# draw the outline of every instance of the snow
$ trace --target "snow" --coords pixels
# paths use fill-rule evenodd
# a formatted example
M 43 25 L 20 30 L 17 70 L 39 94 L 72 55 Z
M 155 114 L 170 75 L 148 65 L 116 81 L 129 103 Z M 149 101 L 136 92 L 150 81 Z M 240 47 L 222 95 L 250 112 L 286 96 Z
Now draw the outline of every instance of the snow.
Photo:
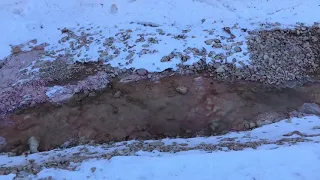
M 232 33 L 236 36 L 235 42 L 244 42 L 247 35 L 241 28 L 253 29 L 262 28 L 261 23 L 282 23 L 281 27 L 293 26 L 300 21 L 309 25 L 320 20 L 316 14 L 320 9 L 318 0 L 284 0 L 280 1 L 274 0 L 235 0 L 231 1 L 225 0 L 186 0 L 182 1 L 176 0 L 112 0 L 70 0 L 66 1 L 58 0 L 54 1 L 44 0 L 1 0 L 0 5 L 0 20 L 7 27 L 2 29 L 2 35 L 7 38 L 0 39 L 0 59 L 10 54 L 10 45 L 17 45 L 37 38 L 37 44 L 47 43 L 51 44 L 45 50 L 52 51 L 62 50 L 59 54 L 71 53 L 75 61 L 87 61 L 96 60 L 103 54 L 97 51 L 105 50 L 103 43 L 104 39 L 111 36 L 117 37 L 114 43 L 115 48 L 120 50 L 121 54 L 107 62 L 113 66 L 141 68 L 145 68 L 150 71 L 161 71 L 168 68 L 176 69 L 176 65 L 180 63 L 180 59 L 174 59 L 169 62 L 160 62 L 160 59 L 173 51 L 180 52 L 192 56 L 184 65 L 190 65 L 200 60 L 202 56 L 195 56 L 189 52 L 183 52 L 188 47 L 200 49 L 204 47 L 210 49 L 203 40 L 229 35 L 222 30 L 223 27 L 232 27 Z M 72 39 L 62 43 L 57 42 L 65 36 L 58 28 L 62 29 L 66 27 L 79 35 L 83 32 L 93 38 L 92 42 L 87 46 L 75 50 L 69 46 L 71 42 L 78 44 Z M 132 29 L 131 37 L 127 41 L 128 45 L 136 45 L 132 50 L 134 54 L 132 63 L 126 64 L 126 57 L 130 54 L 129 49 L 125 50 L 125 45 L 120 36 L 114 36 L 122 30 Z M 242 53 L 235 53 L 233 50 L 227 60 L 229 62 L 235 58 L 245 64 L 250 63 L 246 43 L 238 44 L 242 49 Z M 158 39 L 158 44 L 152 44 L 147 48 L 142 48 L 143 42 L 135 43 L 140 33 L 148 33 L 147 38 L 152 37 Z M 173 35 L 181 34 L 182 30 L 189 30 L 186 39 L 180 40 L 175 39 L 171 36 L 167 36 L 167 32 Z M 154 54 L 140 54 L 142 49 L 157 50 Z M 159 27 L 142 26 L 140 22 L 148 22 L 159 25 Z M 33 42 L 29 42 L 21 49 L 26 50 L 34 47 Z M 43 60 L 51 60 L 60 54 L 43 56 Z M 114 3 L 118 9 L 118 13 L 111 13 L 111 7 Z M 220 53 L 226 54 L 228 50 L 216 49 L 216 55 Z M 156 29 L 162 29 L 166 34 L 160 36 Z M 231 42 L 222 41 L 225 46 L 231 46 Z M 115 50 L 108 49 L 109 54 Z M 212 30 L 211 34 L 206 30 Z
M 234 132 L 219 136 L 205 137 L 200 137 L 185 139 L 178 138 L 174 139 L 162 139 L 164 146 L 176 144 L 181 147 L 194 147 L 194 149 L 174 153 L 166 152 L 161 152 L 156 149 L 150 152 L 140 150 L 128 156 L 115 156 L 108 160 L 101 158 L 104 155 L 115 151 L 119 152 L 137 141 L 120 142 L 110 145 L 99 145 L 95 146 L 83 145 L 71 148 L 60 149 L 32 154 L 28 156 L 19 156 L 9 157 L 6 155 L 0 155 L 0 167 L 10 167 L 19 165 L 26 166 L 33 159 L 35 164 L 41 164 L 55 160 L 73 159 L 77 154 L 88 159 L 80 163 L 71 163 L 71 166 L 76 168 L 74 171 L 62 169 L 46 168 L 41 171 L 35 176 L 29 175 L 31 179 L 39 179 L 51 176 L 54 179 L 81 179 L 81 177 L 85 177 L 89 179 L 133 179 L 233 179 L 274 179 L 276 174 L 276 179 L 306 179 L 315 180 L 320 178 L 319 170 L 320 156 L 320 117 L 314 116 L 307 116 L 302 118 L 293 118 L 284 120 L 249 131 L 236 133 Z M 262 140 L 269 143 L 263 144 L 254 149 L 248 147 L 242 150 L 236 151 L 229 149 L 221 144 L 226 142 L 243 144 L 248 142 L 257 143 Z M 302 138 L 309 141 L 301 142 L 293 145 L 289 143 L 278 144 L 275 142 L 285 138 Z M 221 146 L 220 150 L 212 151 L 207 151 L 200 148 L 199 145 L 214 145 Z M 291 136 L 287 134 L 298 131 L 304 135 L 296 134 Z M 159 141 L 149 140 L 143 143 L 150 144 Z M 96 168 L 93 173 L 90 168 Z
M 50 98 L 54 97 L 57 93 L 59 93 L 65 89 L 64 87 L 60 86 L 55 86 L 51 87 L 47 90 L 46 95 L 46 96 Z
M 218 179 L 241 180 L 249 180 L 254 179 L 261 180 L 284 179 L 291 179 L 289 180 L 302 179 L 315 180 L 320 178 L 320 166 L 317 165 L 320 163 L 320 144 L 304 144 L 304 145 L 285 147 L 272 150 L 251 150 L 235 152 L 218 152 L 202 154 L 181 154 L 172 156 L 148 157 L 141 156 L 133 157 L 114 157 L 111 161 L 105 160 L 93 160 L 85 162 L 75 171 L 48 169 L 44 170 L 39 173 L 37 178 L 43 178 L 51 176 L 55 179 L 81 179 L 85 176 L 87 179 L 134 180 L 146 179 L 151 180 L 176 179 L 174 180 L 197 179 L 209 180 Z M 91 168 L 95 167 L 97 169 L 92 173 Z
M 182 62 L 177 57 L 168 62 L 160 62 L 161 58 L 175 52 L 191 58 L 182 64 L 191 65 L 197 62 L 204 57 L 195 54 L 191 48 L 196 48 L 200 50 L 214 51 L 213 57 L 230 53 L 226 61 L 231 62 L 234 58 L 238 60 L 238 65 L 250 63 L 248 51 L 245 41 L 248 34 L 243 28 L 248 30 L 269 28 L 268 23 L 279 23 L 276 27 L 291 28 L 298 22 L 310 25 L 319 21 L 318 12 L 320 8 L 320 4 L 318 0 L 199 0 L 62 0 L 0 0 L 0 20 L 4 26 L 1 30 L 0 49 L 0 60 L 11 54 L 11 45 L 21 45 L 22 50 L 27 51 L 40 44 L 47 43 L 46 49 L 49 53 L 42 57 L 42 60 L 53 60 L 58 56 L 64 54 L 70 54 L 73 61 L 95 61 L 100 58 L 114 66 L 129 68 L 144 68 L 150 71 L 161 71 L 168 68 L 177 69 L 176 65 Z M 30 160 L 39 165 L 58 159 L 73 159 L 77 154 L 88 159 L 80 163 L 71 163 L 76 167 L 75 171 L 49 168 L 44 169 L 36 175 L 29 174 L 26 178 L 39 179 L 51 176 L 55 179 L 108 179 L 112 180 L 139 179 L 230 179 L 266 180 L 273 179 L 302 179 L 315 180 L 320 179 L 319 167 L 320 159 L 320 118 L 316 116 L 308 116 L 303 118 L 293 118 L 245 132 L 234 132 L 219 136 L 205 137 L 165 139 L 159 140 L 166 146 L 175 144 L 179 147 L 189 148 L 191 150 L 174 153 L 162 152 L 155 149 L 151 152 L 141 151 L 134 152 L 129 156 L 115 156 L 108 160 L 102 158 L 103 155 L 116 151 L 122 151 L 138 141 L 119 142 L 111 145 L 85 145 L 37 153 L 26 156 L 18 156 L 10 157 L 6 154 L 0 155 L 0 167 L 27 166 Z M 248 148 L 238 151 L 234 151 L 223 145 L 223 143 L 235 143 L 244 144 L 249 142 L 258 143 L 263 141 L 268 143 L 259 145 L 256 149 Z M 219 48 L 214 49 L 204 43 L 205 40 L 218 38 L 226 49 Z M 60 86 L 55 86 L 48 89 L 46 94 L 50 99 L 65 90 Z M 281 146 L 276 142 L 287 138 L 301 138 L 306 141 L 294 145 L 284 142 Z M 222 29 L 228 26 L 235 36 L 233 43 L 224 38 L 230 36 Z M 220 150 L 212 151 L 206 151 L 200 148 L 201 145 L 215 145 Z M 113 37 L 112 43 L 113 47 L 103 45 L 109 37 Z M 60 32 L 64 27 L 73 32 L 73 36 Z M 3 175 L 0 179 L 13 179 L 15 174 Z M 82 45 L 80 41 L 84 36 L 89 43 Z M 110 8 L 114 3 L 118 9 L 117 13 Z M 140 34 L 144 34 L 145 41 L 139 42 Z M 241 48 L 242 52 L 238 53 L 233 49 L 237 46 Z M 158 142 L 154 140 L 143 141 L 147 144 Z M 157 27 L 143 26 L 144 22 Z M 296 134 L 288 134 L 298 131 L 304 135 Z M 184 38 L 176 38 L 182 34 Z M 211 58 L 207 57 L 207 64 Z M 120 51 L 118 56 L 116 50 Z

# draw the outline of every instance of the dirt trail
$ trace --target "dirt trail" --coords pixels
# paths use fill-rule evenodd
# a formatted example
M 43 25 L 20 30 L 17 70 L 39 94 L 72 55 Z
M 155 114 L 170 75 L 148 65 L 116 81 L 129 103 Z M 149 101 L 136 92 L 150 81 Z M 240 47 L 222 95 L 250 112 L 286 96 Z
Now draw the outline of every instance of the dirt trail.
M 148 139 L 168 137 L 190 137 L 198 135 L 206 135 L 219 134 L 228 131 L 237 131 L 255 127 L 267 122 L 277 121 L 288 117 L 288 113 L 296 109 L 306 102 L 320 102 L 320 97 L 317 91 L 320 85 L 314 84 L 294 89 L 286 88 L 280 88 L 245 82 L 232 83 L 213 81 L 210 77 L 198 76 L 171 76 L 163 78 L 157 82 L 146 80 L 128 83 L 113 82 L 105 91 L 99 92 L 75 95 L 68 103 L 58 105 L 47 103 L 31 108 L 18 110 L 8 118 L 14 123 L 0 128 L 0 136 L 6 138 L 7 144 L 2 150 L 20 153 L 28 150 L 27 140 L 31 136 L 35 136 L 40 139 L 39 151 L 52 149 L 66 142 L 72 145 L 87 143 L 92 140 L 96 143 L 137 139 Z

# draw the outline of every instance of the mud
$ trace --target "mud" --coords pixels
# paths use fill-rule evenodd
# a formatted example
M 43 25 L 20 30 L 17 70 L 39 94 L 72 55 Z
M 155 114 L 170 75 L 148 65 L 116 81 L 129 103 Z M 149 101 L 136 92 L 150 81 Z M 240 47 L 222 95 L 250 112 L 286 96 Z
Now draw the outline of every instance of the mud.
M 3 147 L 1 151 L 11 151 L 18 154 L 28 150 L 27 141 L 29 137 L 34 136 L 40 139 L 39 151 L 52 149 L 64 145 L 69 146 L 91 142 L 96 143 L 137 139 L 155 139 L 167 137 L 184 137 L 205 136 L 232 131 L 239 131 L 256 127 L 267 121 L 274 122 L 288 117 L 288 113 L 296 109 L 306 102 L 320 103 L 319 83 L 293 89 L 274 87 L 245 82 L 230 83 L 215 81 L 209 77 L 199 76 L 172 76 L 163 78 L 156 82 L 145 79 L 137 82 L 122 83 L 118 80 L 113 81 L 108 88 L 100 92 L 81 93 L 76 95 L 68 102 L 61 104 L 44 103 L 31 108 L 20 109 L 8 117 L 11 122 L 1 126 L 0 135 L 6 139 L 7 145 Z M 177 87 L 186 87 L 188 92 L 184 93 L 177 91 Z

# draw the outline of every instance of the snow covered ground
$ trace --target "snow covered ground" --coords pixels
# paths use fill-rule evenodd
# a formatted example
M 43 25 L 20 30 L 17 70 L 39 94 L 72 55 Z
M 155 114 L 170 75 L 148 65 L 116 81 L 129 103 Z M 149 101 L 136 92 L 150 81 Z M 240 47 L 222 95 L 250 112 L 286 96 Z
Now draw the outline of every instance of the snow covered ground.
M 53 60 L 60 55 L 69 55 L 73 61 L 93 61 L 100 60 L 113 66 L 143 68 L 152 71 L 161 71 L 168 68 L 175 68 L 181 61 L 176 55 L 184 57 L 184 64 L 190 65 L 205 57 L 209 60 L 218 61 L 221 54 L 227 57 L 227 62 L 234 61 L 240 65 L 250 62 L 245 40 L 249 30 L 264 28 L 269 28 L 271 23 L 276 27 L 293 27 L 298 22 L 310 25 L 319 21 L 320 2 L 316 0 L 154 0 L 0 0 L 0 19 L 2 23 L 0 45 L 0 60 L 11 54 L 11 45 L 18 45 L 24 52 L 46 42 L 47 53 L 42 60 Z M 42 170 L 35 175 L 29 172 L 19 174 L 18 179 L 39 179 L 43 178 L 62 179 L 108 179 L 112 180 L 139 179 L 235 179 L 257 180 L 272 179 L 297 179 L 316 180 L 320 179 L 320 119 L 314 115 L 303 118 L 295 118 L 255 129 L 249 132 L 231 133 L 223 136 L 182 139 L 164 139 L 160 141 L 133 141 L 95 146 L 86 145 L 23 156 L 10 157 L 4 154 L 0 156 L 0 168 L 28 167 L 39 166 Z M 0 179 L 13 179 L 16 175 L 12 173 L 5 176 L 0 176 Z M 66 167 L 58 164 L 62 161 L 71 162 Z M 56 164 L 56 168 L 50 167 L 49 163 Z M 209 52 L 203 54 L 204 50 Z
M 27 50 L 43 43 L 48 43 L 46 50 L 51 51 L 42 59 L 49 60 L 55 59 L 59 54 L 71 54 L 74 61 L 89 61 L 102 59 L 105 63 L 109 63 L 113 66 L 145 68 L 151 71 L 161 71 L 168 68 L 175 68 L 181 61 L 176 57 L 166 62 L 161 62 L 162 57 L 167 56 L 171 53 L 186 56 L 185 65 L 191 65 L 204 57 L 191 49 L 196 48 L 200 50 L 211 48 L 211 44 L 207 45 L 205 40 L 218 38 L 221 42 L 222 47 L 215 47 L 209 58 L 214 58 L 222 54 L 228 57 L 226 61 L 231 62 L 236 61 L 238 65 L 248 64 L 249 56 L 244 42 L 247 35 L 247 29 L 267 28 L 266 23 L 281 23 L 276 25 L 283 27 L 296 25 L 297 22 L 305 23 L 310 25 L 319 21 L 317 13 L 320 9 L 318 0 L 233 0 L 160 0 L 70 0 L 66 1 L 58 0 L 54 1 L 44 0 L 1 0 L 0 5 L 0 20 L 5 26 L 1 31 L 2 37 L 0 41 L 0 60 L 11 53 L 11 45 L 23 44 L 22 50 Z M 227 39 L 230 35 L 222 29 L 228 26 L 235 37 L 232 42 Z M 69 33 L 60 33 L 63 28 L 68 28 Z M 241 47 L 241 52 L 235 49 Z M 146 23 L 152 26 L 141 25 Z M 38 41 L 30 41 L 35 39 Z
M 45 167 L 36 175 L 19 173 L 18 179 L 39 179 L 43 178 L 62 179 L 108 179 L 112 180 L 159 179 L 231 179 L 257 180 L 286 179 L 297 179 L 315 180 L 320 179 L 319 167 L 320 159 L 320 118 L 316 116 L 309 116 L 302 118 L 292 118 L 258 128 L 248 132 L 230 133 L 225 135 L 212 137 L 201 137 L 186 139 L 165 139 L 158 141 L 151 140 L 147 141 L 132 141 L 94 146 L 85 145 L 66 149 L 61 149 L 24 156 L 9 157 L 5 155 L 0 156 L 0 167 L 31 166 L 49 164 L 59 164 L 53 162 L 70 161 L 69 165 L 65 166 Z M 13 179 L 16 175 L 10 174 L 5 176 L 0 176 L 0 179 Z

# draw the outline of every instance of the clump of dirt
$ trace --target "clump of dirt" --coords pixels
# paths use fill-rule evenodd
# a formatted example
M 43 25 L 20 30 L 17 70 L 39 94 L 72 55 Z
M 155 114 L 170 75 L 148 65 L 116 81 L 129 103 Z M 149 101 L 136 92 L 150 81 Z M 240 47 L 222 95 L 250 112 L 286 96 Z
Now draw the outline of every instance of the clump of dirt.
M 120 141 L 134 139 L 149 139 L 169 137 L 191 137 L 197 135 L 206 135 L 219 134 L 231 131 L 238 131 L 257 127 L 262 124 L 261 120 L 265 117 L 271 117 L 269 121 L 274 122 L 288 117 L 288 112 L 296 109 L 306 102 L 310 102 L 316 99 L 315 88 L 311 86 L 303 89 L 276 88 L 259 84 L 247 83 L 232 83 L 213 81 L 210 77 L 196 76 L 171 76 L 160 79 L 156 82 L 147 79 L 134 82 L 121 83 L 120 79 L 109 84 L 109 88 L 94 92 L 78 93 L 68 103 L 60 104 L 44 103 L 32 108 L 20 109 L 6 119 L 13 123 L 9 126 L 1 126 L 0 136 L 5 137 L 7 145 L 1 150 L 21 153 L 28 149 L 27 141 L 29 137 L 34 136 L 40 139 L 39 151 L 55 148 L 68 141 L 73 145 L 87 143 L 91 141 L 98 143 L 112 141 Z M 263 118 L 260 114 L 265 114 Z

